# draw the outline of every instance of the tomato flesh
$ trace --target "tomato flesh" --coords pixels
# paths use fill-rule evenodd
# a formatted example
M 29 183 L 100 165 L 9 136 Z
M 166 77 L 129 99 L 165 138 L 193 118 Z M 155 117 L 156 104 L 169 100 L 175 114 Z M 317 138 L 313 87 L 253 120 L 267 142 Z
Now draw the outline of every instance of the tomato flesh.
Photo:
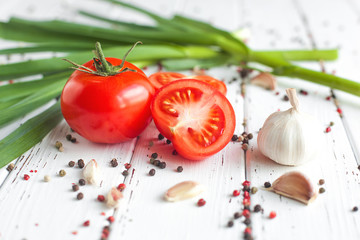
M 200 160 L 212 155 L 223 149 L 230 140 L 233 134 L 235 127 L 235 116 L 234 111 L 231 105 L 224 95 L 209 85 L 198 80 L 188 79 L 175 81 L 165 86 L 158 91 L 153 100 L 151 108 L 154 121 L 159 131 L 167 138 L 171 140 L 177 152 L 184 157 L 193 160 Z
M 61 97 L 61 108 L 64 118 L 72 129 L 85 138 L 91 141 L 101 143 L 117 143 L 127 141 L 139 135 L 151 121 L 151 116 L 150 105 L 155 91 L 146 76 L 140 69 L 126 61 L 124 66 L 137 71 L 135 72 L 128 71 L 112 76 L 99 76 L 83 72 L 76 70 L 70 77 L 63 90 Z M 106 60 L 114 65 L 119 65 L 122 60 L 114 58 L 106 58 Z M 93 61 L 89 61 L 83 65 L 94 70 Z

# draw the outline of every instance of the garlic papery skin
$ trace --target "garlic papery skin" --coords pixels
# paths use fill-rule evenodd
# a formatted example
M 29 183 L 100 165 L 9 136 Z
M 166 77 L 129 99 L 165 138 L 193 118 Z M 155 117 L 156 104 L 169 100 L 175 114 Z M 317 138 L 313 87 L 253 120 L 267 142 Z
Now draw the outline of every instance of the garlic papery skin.
M 257 139 L 258 147 L 261 153 L 279 164 L 286 165 L 296 166 L 317 158 L 320 151 L 321 151 L 324 141 L 320 123 L 313 117 L 299 110 L 299 105 L 295 89 L 286 89 L 292 108 L 285 111 L 276 112 L 270 115 L 266 120 L 263 126 L 260 130 Z
M 99 185 L 100 179 L 100 170 L 97 163 L 95 159 L 91 159 L 86 165 L 83 170 L 83 174 L 84 178 L 89 184 L 98 185 Z

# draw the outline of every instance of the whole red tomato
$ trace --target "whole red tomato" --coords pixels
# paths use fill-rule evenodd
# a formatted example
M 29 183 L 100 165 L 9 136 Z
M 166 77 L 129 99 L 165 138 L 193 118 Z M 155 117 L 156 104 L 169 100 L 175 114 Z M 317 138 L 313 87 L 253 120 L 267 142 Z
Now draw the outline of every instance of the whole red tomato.
M 122 69 L 128 68 L 135 71 L 125 71 L 115 75 L 109 76 L 100 76 L 77 70 L 71 75 L 63 90 L 61 97 L 61 108 L 64 118 L 72 129 L 85 138 L 91 141 L 101 143 L 117 143 L 126 141 L 138 136 L 146 127 L 151 121 L 151 116 L 150 105 L 154 93 L 154 89 L 145 74 L 138 68 L 134 65 L 125 61 L 124 65 Z M 111 65 L 116 66 L 121 64 L 122 60 L 115 58 L 105 58 Z M 96 71 L 93 60 L 81 65 L 95 71 Z

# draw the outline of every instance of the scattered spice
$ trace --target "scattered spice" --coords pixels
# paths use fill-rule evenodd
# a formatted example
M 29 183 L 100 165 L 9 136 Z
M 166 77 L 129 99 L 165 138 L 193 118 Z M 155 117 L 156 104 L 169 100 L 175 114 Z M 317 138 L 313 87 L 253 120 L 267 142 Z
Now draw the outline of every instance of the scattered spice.
M 271 183 L 269 182 L 265 182 L 264 185 L 265 188 L 270 188 L 271 187 Z
M 243 201 L 243 205 L 246 206 L 250 206 L 251 202 L 250 203 L 250 198 L 244 198 Z
M 114 216 L 110 216 L 106 219 L 111 223 L 113 223 L 115 219 Z
M 319 190 L 320 195 L 321 194 L 325 192 L 325 188 L 321 187 Z
M 229 227 L 233 227 L 234 223 L 234 222 L 230 220 L 227 225 Z
M 158 166 L 160 165 L 160 161 L 158 160 L 154 160 L 153 163 L 153 165 Z
M 149 174 L 150 176 L 154 176 L 155 174 L 155 169 L 151 169 L 149 172 Z
M 178 155 L 178 152 L 175 150 L 173 150 L 172 153 L 172 155 Z
M 327 133 L 329 133 L 331 131 L 331 127 L 327 127 L 325 131 Z
M 122 173 L 122 175 L 126 177 L 127 176 L 129 175 L 129 172 L 126 170 L 125 169 Z
M 332 120 L 329 125 L 332 126 L 334 126 L 334 122 Z
M 83 186 L 87 183 L 86 182 L 84 179 L 80 179 L 79 181 L 79 185 L 82 186 Z
M 171 144 L 171 140 L 167 139 L 166 142 L 167 144 Z
M 66 138 L 69 142 L 70 140 L 71 142 L 72 136 L 71 134 L 67 134 L 66 137 Z
M 286 94 L 285 96 L 284 94 L 283 101 L 289 101 L 289 98 Z
M 68 166 L 70 167 L 74 167 L 75 166 L 75 162 L 73 161 L 69 161 Z
M 245 218 L 249 218 L 250 216 L 250 211 L 248 209 L 244 209 L 242 213 L 242 214 Z
M 234 134 L 231 139 L 231 141 L 237 141 L 238 140 L 238 136 L 235 134 Z
M 80 192 L 80 193 L 77 194 L 77 199 L 79 200 L 83 199 L 84 195 L 84 194 Z
M 245 191 L 244 191 L 243 195 L 245 199 L 249 199 L 250 197 L 250 196 L 249 192 Z
M 24 174 L 24 180 L 26 180 L 26 181 L 30 179 L 30 176 L 28 174 Z
M 270 220 L 271 219 L 274 219 L 276 216 L 276 212 L 275 211 L 271 211 L 269 215 Z
M 79 186 L 75 184 L 75 185 L 72 186 L 73 191 L 75 192 L 79 190 Z
M 14 169 L 15 166 L 14 163 L 10 163 L 7 167 L 6 169 L 9 173 L 10 172 Z
M 104 202 L 105 200 L 105 199 L 104 195 L 98 195 L 97 200 L 101 202 Z
M 353 212 L 357 212 L 358 211 L 358 207 L 356 206 L 354 206 L 352 210 Z
M 206 201 L 205 200 L 201 198 L 201 199 L 198 200 L 197 205 L 200 207 L 204 206 L 206 203 Z
M 177 172 L 182 172 L 183 171 L 183 167 L 182 166 L 178 166 L 177 168 Z
M 83 159 L 79 159 L 78 162 L 78 167 L 80 168 L 84 168 L 85 164 Z
M 47 182 L 51 181 L 51 177 L 49 175 L 45 175 L 44 177 L 44 181 Z
M 70 233 L 74 234 L 72 235 L 77 235 L 77 231 L 74 231 Z
M 250 181 L 246 181 L 248 180 L 244 181 L 242 184 L 245 188 L 245 186 L 250 187 Z
M 154 152 L 156 153 L 152 153 L 151 156 L 151 158 L 155 159 L 158 158 L 158 153 Z
M 249 144 L 245 143 L 243 145 L 242 143 L 242 148 L 244 151 L 248 150 L 248 145 Z
M 123 183 L 122 183 L 118 185 L 117 189 L 121 191 L 123 191 L 126 187 L 127 186 Z
M 118 165 L 118 163 L 116 159 L 114 158 L 110 161 L 110 165 L 113 167 L 117 167 Z
M 240 212 L 236 212 L 235 214 L 234 212 L 234 219 L 237 219 L 241 217 L 241 213 Z
M 153 164 L 154 164 L 155 159 L 151 158 L 150 159 L 150 163 Z
M 337 112 L 340 114 L 342 114 L 342 109 L 341 108 L 337 108 Z
M 304 95 L 308 95 L 308 92 L 304 90 L 300 90 L 300 94 Z
M 260 212 L 262 209 L 261 205 L 258 204 L 254 206 L 254 210 L 252 211 L 256 212 Z
M 64 145 L 59 141 L 56 141 L 55 146 L 57 149 L 58 149 Z
M 108 239 L 109 233 L 110 233 L 109 226 L 105 226 L 102 231 L 101 240 L 104 240 Z
M 250 132 L 247 136 L 247 137 L 249 140 L 253 138 L 253 134 L 251 133 Z
M 77 141 L 77 139 L 73 137 L 73 139 L 72 137 L 70 141 L 73 143 L 76 143 Z
M 254 194 L 259 190 L 255 187 L 252 187 L 251 189 L 251 193 Z
M 251 224 L 251 219 L 250 218 L 246 218 L 243 223 L 248 226 Z
M 328 101 L 332 100 L 331 99 L 331 96 L 327 96 L 326 99 Z
M 62 177 L 64 177 L 66 175 L 66 171 L 62 169 L 59 171 L 59 176 Z
M 124 165 L 127 170 L 131 168 L 131 164 L 129 163 L 125 163 Z
M 319 185 L 323 185 L 325 182 L 325 180 L 324 179 L 320 179 L 319 181 Z
M 234 190 L 233 192 L 233 196 L 236 197 L 240 195 L 240 191 L 238 190 Z
M 158 136 L 158 138 L 159 140 L 163 140 L 164 138 L 164 136 L 160 133 Z
M 159 165 L 159 166 L 161 169 L 165 169 L 166 167 L 166 162 L 161 162 Z
M 244 231 L 245 234 L 249 234 L 249 236 L 252 232 L 250 227 L 246 227 Z
M 84 222 L 83 225 L 83 226 L 87 226 L 86 227 L 90 225 L 90 221 L 88 220 Z

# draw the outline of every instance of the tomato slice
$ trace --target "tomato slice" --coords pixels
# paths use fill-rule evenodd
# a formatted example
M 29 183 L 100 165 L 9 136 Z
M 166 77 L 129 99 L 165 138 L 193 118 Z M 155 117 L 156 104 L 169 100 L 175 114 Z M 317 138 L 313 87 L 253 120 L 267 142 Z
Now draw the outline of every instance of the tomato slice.
M 235 113 L 230 103 L 225 96 L 210 85 L 199 80 L 189 79 L 184 79 L 169 83 L 160 89 L 153 98 L 151 109 L 154 121 L 158 129 L 164 136 L 172 141 L 174 147 L 179 154 L 188 159 L 193 160 L 201 160 L 218 152 L 228 144 L 232 137 L 235 129 Z
M 149 76 L 149 79 L 154 88 L 157 90 L 163 86 L 175 80 L 180 79 L 186 77 L 186 75 L 180 73 L 172 72 L 158 72 Z
M 196 76 L 190 76 L 185 78 L 188 79 L 194 79 L 202 81 L 207 83 L 214 87 L 216 89 L 224 95 L 226 95 L 227 91 L 227 90 L 226 86 L 224 82 L 210 76 L 206 75 L 194 75 Z

